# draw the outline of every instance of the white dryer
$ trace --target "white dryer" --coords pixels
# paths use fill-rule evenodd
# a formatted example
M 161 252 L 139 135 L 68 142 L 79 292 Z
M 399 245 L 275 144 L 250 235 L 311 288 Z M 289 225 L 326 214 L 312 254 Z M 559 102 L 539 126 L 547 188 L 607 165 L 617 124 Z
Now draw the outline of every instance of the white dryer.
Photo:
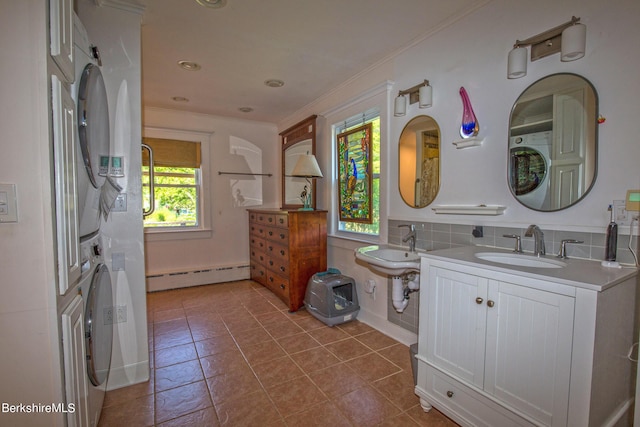
M 550 184 L 552 131 L 540 132 L 511 137 L 509 143 L 509 149 L 511 165 L 510 169 L 511 173 L 509 177 L 510 187 L 516 199 L 528 207 L 538 210 L 548 210 L 550 206 Z
M 100 68 L 100 60 L 97 48 L 90 44 L 86 30 L 78 18 L 74 14 L 74 46 L 76 79 L 72 89 L 72 95 L 77 104 L 77 139 L 79 147 L 77 159 L 78 169 L 78 208 L 80 223 L 79 229 L 81 237 L 91 235 L 99 230 L 101 222 L 101 206 L 100 198 L 109 168 L 110 142 L 110 128 L 107 96 L 103 77 Z

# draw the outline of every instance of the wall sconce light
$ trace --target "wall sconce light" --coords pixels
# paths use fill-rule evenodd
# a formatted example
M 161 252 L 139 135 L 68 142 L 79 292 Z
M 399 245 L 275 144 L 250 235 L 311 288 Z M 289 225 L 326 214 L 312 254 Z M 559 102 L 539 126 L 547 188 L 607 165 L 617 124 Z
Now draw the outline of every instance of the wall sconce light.
M 395 99 L 394 108 L 394 116 L 398 117 L 406 115 L 406 110 L 407 102 L 406 95 L 409 95 L 409 103 L 412 104 L 418 102 L 420 108 L 427 108 L 432 106 L 432 88 L 429 84 L 429 80 L 424 80 L 424 82 L 408 89 L 399 91 L 398 97 Z
M 508 78 L 513 79 L 524 77 L 527 71 L 527 51 L 526 46 L 531 46 L 531 51 L 530 56 L 532 61 L 560 52 L 561 54 L 561 61 L 565 62 L 579 59 L 583 57 L 585 53 L 586 37 L 586 26 L 579 23 L 580 19 L 574 16 L 570 21 L 522 41 L 516 40 L 514 47 L 509 53 L 508 58 Z

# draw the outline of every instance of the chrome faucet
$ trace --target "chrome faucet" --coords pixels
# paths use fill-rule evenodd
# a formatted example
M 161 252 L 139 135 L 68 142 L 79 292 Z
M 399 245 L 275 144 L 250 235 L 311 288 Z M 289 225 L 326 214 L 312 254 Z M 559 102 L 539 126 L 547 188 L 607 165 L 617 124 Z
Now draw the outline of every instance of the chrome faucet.
M 398 225 L 398 227 L 408 227 L 409 231 L 407 235 L 406 235 L 402 238 L 402 242 L 407 243 L 405 242 L 409 241 L 409 248 L 410 252 L 415 252 L 415 248 L 416 234 L 415 225 L 413 224 L 400 224 L 402 225 Z
M 539 257 L 546 254 L 544 239 L 544 235 L 541 229 L 536 225 L 531 224 L 528 228 L 525 233 L 525 237 L 534 237 L 534 254 Z

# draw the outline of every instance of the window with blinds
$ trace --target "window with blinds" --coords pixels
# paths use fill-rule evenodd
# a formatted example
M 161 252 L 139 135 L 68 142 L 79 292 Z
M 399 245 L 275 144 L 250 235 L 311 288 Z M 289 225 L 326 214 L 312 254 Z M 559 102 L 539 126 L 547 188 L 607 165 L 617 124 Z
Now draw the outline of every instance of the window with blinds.
M 199 142 L 154 138 L 143 138 L 143 143 L 151 147 L 153 164 L 150 165 L 149 153 L 143 149 L 142 162 L 142 179 L 143 201 L 145 207 L 150 206 L 153 197 L 155 208 L 153 212 L 144 218 L 144 227 L 175 227 L 192 228 L 199 227 L 200 223 L 201 189 L 201 146 Z M 153 173 L 153 195 L 150 183 L 150 167 Z

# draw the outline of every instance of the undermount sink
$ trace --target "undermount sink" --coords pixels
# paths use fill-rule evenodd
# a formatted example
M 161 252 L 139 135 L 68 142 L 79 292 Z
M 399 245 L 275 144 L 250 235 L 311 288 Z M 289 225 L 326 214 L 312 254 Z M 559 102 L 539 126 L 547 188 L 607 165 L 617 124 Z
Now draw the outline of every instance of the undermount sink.
M 399 276 L 408 273 L 415 272 L 419 272 L 420 268 L 420 258 L 418 254 L 407 250 L 403 248 L 397 248 L 389 246 L 374 245 L 356 249 L 355 254 L 356 258 L 361 260 L 369 264 L 371 268 L 380 272 L 393 276 Z
M 479 252 L 474 255 L 478 258 L 487 261 L 509 265 L 516 266 L 540 268 L 561 268 L 566 266 L 567 264 L 559 260 L 539 257 L 517 253 L 487 252 Z

